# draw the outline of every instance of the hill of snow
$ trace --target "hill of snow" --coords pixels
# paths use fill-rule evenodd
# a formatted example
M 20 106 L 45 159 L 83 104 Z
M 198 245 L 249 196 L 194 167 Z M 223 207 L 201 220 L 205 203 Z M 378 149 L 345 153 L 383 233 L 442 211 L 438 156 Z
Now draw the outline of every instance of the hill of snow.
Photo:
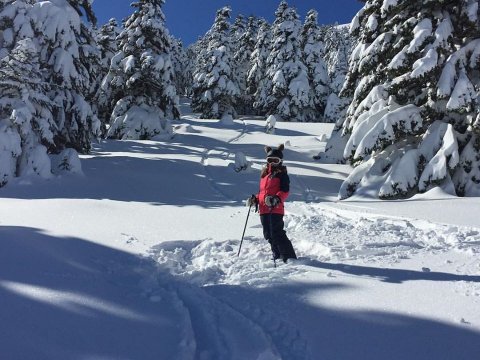
M 337 202 L 338 189 L 351 170 L 348 166 L 317 163 L 311 158 L 324 148 L 333 125 L 314 123 L 277 123 L 275 135 L 265 134 L 263 121 L 243 118 L 229 126 L 213 120 L 200 120 L 191 114 L 174 123 L 176 134 L 171 141 L 101 141 L 90 155 L 82 157 L 83 177 L 60 177 L 48 180 L 17 180 L 0 190 L 0 359 L 255 359 L 259 360 L 332 359 L 477 359 L 480 355 L 480 230 L 478 219 L 479 198 L 462 199 L 432 192 L 404 201 L 376 201 L 366 197 Z M 263 239 L 258 215 L 251 213 L 240 257 L 237 253 L 247 212 L 242 200 L 257 192 L 259 173 L 264 161 L 263 145 L 286 144 L 285 157 L 291 180 L 291 192 L 285 219 L 286 228 L 300 259 L 274 268 L 267 242 Z M 242 152 L 250 166 L 246 171 L 235 172 L 235 163 Z

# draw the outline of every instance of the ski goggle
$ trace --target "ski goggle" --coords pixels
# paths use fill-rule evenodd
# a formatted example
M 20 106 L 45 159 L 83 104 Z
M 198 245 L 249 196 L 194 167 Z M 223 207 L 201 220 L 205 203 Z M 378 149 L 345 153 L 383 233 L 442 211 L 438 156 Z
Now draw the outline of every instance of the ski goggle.
M 280 158 L 276 157 L 267 157 L 267 163 L 274 164 L 279 164 L 282 160 Z

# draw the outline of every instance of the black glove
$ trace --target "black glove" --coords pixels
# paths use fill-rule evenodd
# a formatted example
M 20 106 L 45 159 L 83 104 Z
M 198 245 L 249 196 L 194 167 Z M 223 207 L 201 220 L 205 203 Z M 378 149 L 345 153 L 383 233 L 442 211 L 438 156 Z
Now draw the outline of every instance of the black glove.
M 248 207 L 256 205 L 258 202 L 257 196 L 253 195 L 247 199 L 246 202 L 246 206 Z
M 281 203 L 281 199 L 276 195 L 270 196 L 270 195 L 265 197 L 265 203 L 267 206 L 272 208 L 277 206 L 277 205 Z

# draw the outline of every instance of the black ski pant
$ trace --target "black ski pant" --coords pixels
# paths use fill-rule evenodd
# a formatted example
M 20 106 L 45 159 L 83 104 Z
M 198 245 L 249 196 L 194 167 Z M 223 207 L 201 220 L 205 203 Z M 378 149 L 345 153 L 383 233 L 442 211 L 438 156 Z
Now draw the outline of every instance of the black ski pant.
M 283 215 L 279 214 L 260 214 L 261 221 L 263 228 L 263 233 L 266 240 L 270 243 L 274 258 L 276 259 L 281 258 L 285 261 L 290 258 L 297 258 L 291 242 L 288 238 L 284 229 Z

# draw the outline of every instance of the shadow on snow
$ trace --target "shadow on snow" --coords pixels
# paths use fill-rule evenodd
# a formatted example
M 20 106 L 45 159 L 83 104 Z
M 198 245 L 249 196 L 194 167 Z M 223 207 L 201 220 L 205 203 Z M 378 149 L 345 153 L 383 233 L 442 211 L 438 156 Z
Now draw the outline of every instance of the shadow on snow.
M 383 282 L 399 284 L 409 281 L 423 280 L 426 281 L 457 281 L 480 282 L 480 276 L 463 275 L 431 271 L 420 271 L 399 269 L 387 268 L 380 268 L 345 264 L 321 262 L 317 260 L 307 260 L 306 265 L 327 270 L 333 270 L 356 276 L 366 276 L 378 279 Z
M 176 321 L 178 317 L 174 305 L 166 301 L 153 303 L 142 292 L 140 284 L 144 280 L 143 272 L 155 272 L 155 263 L 131 254 L 76 238 L 65 238 L 48 235 L 36 229 L 21 227 L 0 227 L 0 358 L 5 359 L 69 359 L 92 358 L 125 359 L 173 359 L 176 355 L 172 351 L 181 340 Z
M 132 141 L 104 141 L 95 147 L 91 155 L 81 160 L 85 177 L 68 176 L 44 180 L 35 179 L 26 185 L 22 185 L 23 179 L 0 190 L 0 197 L 28 199 L 91 199 L 100 200 L 107 199 L 128 202 L 143 202 L 155 205 L 196 206 L 207 208 L 215 208 L 234 205 L 258 190 L 259 169 L 236 173 L 229 164 L 233 164 L 236 152 L 242 151 L 259 166 L 263 165 L 265 154 L 262 145 L 231 143 L 211 138 L 205 145 L 205 137 L 195 134 L 188 134 L 188 141 L 183 142 L 183 135 L 178 136 L 170 142 Z M 341 180 L 325 178 L 323 180 L 313 176 L 302 176 L 315 193 L 315 184 L 323 184 L 318 196 L 328 195 L 332 190 L 340 188 Z M 296 178 L 291 176 L 292 184 L 291 201 L 304 200 L 302 183 L 295 186 Z M 221 165 L 202 164 L 202 160 L 206 160 L 210 156 Z

